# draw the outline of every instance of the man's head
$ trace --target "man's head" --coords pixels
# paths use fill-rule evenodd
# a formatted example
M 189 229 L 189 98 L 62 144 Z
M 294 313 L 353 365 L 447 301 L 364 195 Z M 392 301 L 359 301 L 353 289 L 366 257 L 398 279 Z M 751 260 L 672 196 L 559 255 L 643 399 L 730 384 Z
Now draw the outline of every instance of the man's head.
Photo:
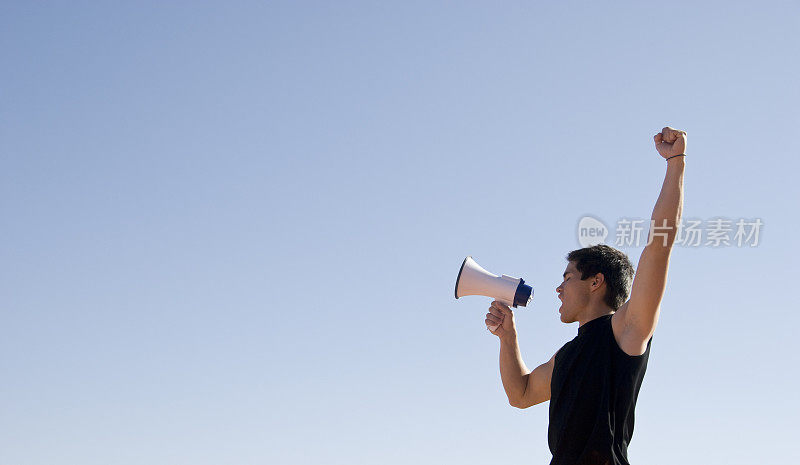
M 568 323 L 578 321 L 579 317 L 587 308 L 597 306 L 606 306 L 615 311 L 619 309 L 629 297 L 634 271 L 632 264 L 624 253 L 607 245 L 602 244 L 575 250 L 567 255 L 568 264 L 563 276 L 564 280 L 556 290 L 562 302 L 559 312 L 563 322 Z

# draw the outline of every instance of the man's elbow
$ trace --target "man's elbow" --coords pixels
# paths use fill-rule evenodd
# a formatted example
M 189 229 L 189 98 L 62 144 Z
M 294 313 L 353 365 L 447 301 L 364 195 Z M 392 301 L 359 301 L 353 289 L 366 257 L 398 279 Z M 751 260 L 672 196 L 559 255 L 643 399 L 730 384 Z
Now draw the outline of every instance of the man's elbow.
M 513 407 L 520 409 L 526 409 L 541 402 L 541 401 L 533 401 L 524 398 L 514 399 L 509 398 L 509 404 Z
M 648 240 L 645 249 L 669 254 L 678 236 L 678 230 L 675 222 L 672 221 L 668 222 L 665 219 L 664 223 L 659 224 L 657 223 L 652 226 L 648 235 Z
M 525 405 L 524 403 L 510 399 L 509 401 L 509 405 L 518 409 L 525 409 L 529 407 L 529 405 Z
M 675 236 L 665 237 L 656 238 L 645 246 L 644 250 L 655 255 L 661 255 L 665 257 L 670 256 L 674 246 L 675 240 Z

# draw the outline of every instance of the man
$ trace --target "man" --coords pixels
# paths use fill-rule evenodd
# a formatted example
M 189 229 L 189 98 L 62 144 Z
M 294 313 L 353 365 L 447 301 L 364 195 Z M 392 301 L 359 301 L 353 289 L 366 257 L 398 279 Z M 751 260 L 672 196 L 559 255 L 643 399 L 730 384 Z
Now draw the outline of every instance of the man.
M 633 267 L 625 254 L 606 245 L 598 245 L 570 252 L 562 283 L 555 289 L 562 304 L 558 312 L 563 323 L 579 322 L 578 335 L 559 349 L 549 361 L 530 371 L 525 366 L 519 350 L 513 312 L 510 308 L 496 301 L 492 303 L 485 320 L 486 325 L 499 327 L 493 332 L 500 340 L 500 367 L 502 382 L 511 406 L 525 408 L 550 400 L 548 440 L 553 457 L 550 465 L 603 464 L 628 464 L 627 447 L 633 434 L 635 405 L 649 358 L 651 339 L 657 325 L 661 300 L 665 290 L 669 259 L 682 211 L 686 140 L 686 132 L 667 127 L 654 136 L 656 150 L 666 161 L 666 176 L 652 215 L 648 242 L 643 251 L 632 283 Z

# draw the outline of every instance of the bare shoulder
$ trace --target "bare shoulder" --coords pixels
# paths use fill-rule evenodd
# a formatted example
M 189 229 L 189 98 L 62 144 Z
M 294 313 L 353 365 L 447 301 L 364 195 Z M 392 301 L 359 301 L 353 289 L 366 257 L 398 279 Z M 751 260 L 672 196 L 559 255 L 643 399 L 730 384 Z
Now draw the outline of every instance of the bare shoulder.
M 533 370 L 532 377 L 536 378 L 536 382 L 542 385 L 546 385 L 548 391 L 554 368 L 557 351 L 548 362 L 543 363 Z
M 628 310 L 628 302 L 626 302 L 612 315 L 612 328 L 617 345 L 627 354 L 631 356 L 640 356 L 646 351 L 648 342 L 651 336 L 639 334 L 632 325 L 628 324 L 626 317 Z
M 553 368 L 554 370 L 555 359 L 558 352 L 558 350 L 551 358 L 550 360 L 542 365 L 547 372 L 548 373 L 548 377 L 552 376 Z

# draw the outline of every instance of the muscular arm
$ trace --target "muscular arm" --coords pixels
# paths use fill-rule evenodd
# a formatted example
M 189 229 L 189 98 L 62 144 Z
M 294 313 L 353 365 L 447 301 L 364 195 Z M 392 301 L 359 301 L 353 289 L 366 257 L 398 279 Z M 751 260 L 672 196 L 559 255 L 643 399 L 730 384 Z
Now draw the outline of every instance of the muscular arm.
M 512 406 L 516 404 L 523 396 L 526 389 L 526 381 L 529 371 L 522 359 L 517 339 L 515 335 L 501 338 L 499 360 L 500 370 L 502 383 L 509 401 Z
M 630 299 L 618 311 L 616 317 L 622 319 L 622 349 L 633 355 L 643 352 L 646 343 L 654 332 L 658 321 L 660 306 L 665 290 L 670 255 L 677 232 L 677 226 L 681 218 L 683 205 L 683 183 L 685 164 L 685 156 L 678 156 L 667 160 L 666 173 L 662 187 L 651 217 L 651 226 L 648 238 L 648 242 L 641 255 L 632 287 Z M 656 148 L 665 159 L 685 152 L 686 142 L 686 133 L 665 127 L 663 131 L 655 136 Z
M 494 301 L 491 306 L 485 320 L 486 326 L 498 326 L 492 334 L 497 335 L 501 343 L 499 361 L 502 383 L 511 406 L 519 408 L 526 408 L 550 399 L 550 383 L 554 363 L 555 355 L 547 362 L 530 372 L 522 359 L 518 343 L 513 312 L 507 305 Z
M 516 337 L 501 340 L 500 357 L 500 365 L 501 377 L 510 405 L 522 409 L 550 400 L 550 385 L 555 355 L 547 362 L 540 365 L 534 370 L 529 372 L 522 359 Z

